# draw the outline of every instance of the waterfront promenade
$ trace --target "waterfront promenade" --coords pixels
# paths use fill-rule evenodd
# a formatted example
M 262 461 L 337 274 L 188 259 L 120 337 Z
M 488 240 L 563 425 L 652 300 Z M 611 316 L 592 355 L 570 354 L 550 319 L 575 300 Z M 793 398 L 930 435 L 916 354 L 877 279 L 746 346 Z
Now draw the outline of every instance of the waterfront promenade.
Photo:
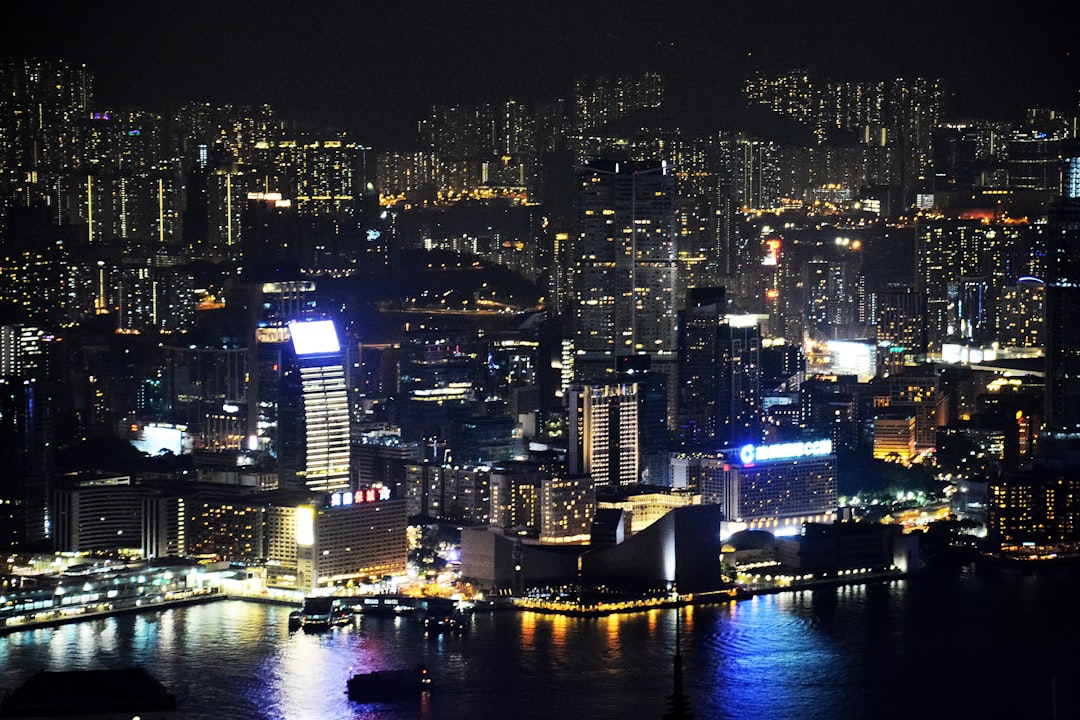
M 472 603 L 471 612 L 506 610 L 526 611 L 579 617 L 631 613 L 688 606 L 729 603 L 759 595 L 812 590 L 821 588 L 887 582 L 905 578 L 909 574 L 899 571 L 839 574 L 829 577 L 805 578 L 797 580 L 763 581 L 706 592 L 630 598 L 611 597 L 600 601 L 578 602 L 539 597 L 503 598 Z M 129 605 L 115 606 L 97 604 L 53 610 L 20 617 L 0 619 L 0 635 L 27 630 L 50 627 L 125 614 L 158 612 L 171 608 L 224 600 L 237 600 L 299 607 L 299 598 L 289 595 L 274 595 L 264 592 L 225 590 L 205 587 L 193 592 L 143 598 Z M 364 613 L 364 596 L 345 596 L 353 600 L 357 612 Z

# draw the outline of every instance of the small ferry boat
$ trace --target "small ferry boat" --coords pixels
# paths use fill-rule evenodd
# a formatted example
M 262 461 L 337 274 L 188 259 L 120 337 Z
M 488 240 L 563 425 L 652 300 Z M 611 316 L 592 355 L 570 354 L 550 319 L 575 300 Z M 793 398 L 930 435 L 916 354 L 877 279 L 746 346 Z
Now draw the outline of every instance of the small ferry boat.
M 458 607 L 455 601 L 438 598 L 427 599 L 423 622 L 426 631 L 431 635 L 446 633 L 462 634 L 468 630 L 468 615 Z
M 354 614 L 352 608 L 345 605 L 341 599 L 327 596 L 316 596 L 306 598 L 302 609 L 299 615 L 299 625 L 306 631 L 313 631 L 326 630 L 333 626 L 341 626 L 349 623 L 353 620 Z
M 418 665 L 415 669 L 403 670 L 386 670 L 354 675 L 347 681 L 347 693 L 350 700 L 360 703 L 375 703 L 390 702 L 418 697 L 423 693 L 430 691 L 432 679 L 426 665 Z

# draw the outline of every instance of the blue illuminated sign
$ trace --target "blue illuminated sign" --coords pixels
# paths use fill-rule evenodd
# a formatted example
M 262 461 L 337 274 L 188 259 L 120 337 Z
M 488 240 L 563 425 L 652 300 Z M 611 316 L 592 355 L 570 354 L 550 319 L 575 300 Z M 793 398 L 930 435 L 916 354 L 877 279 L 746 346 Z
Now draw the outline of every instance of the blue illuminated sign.
M 744 445 L 739 452 L 740 461 L 744 465 L 750 465 L 761 462 L 797 459 L 805 457 L 818 457 L 832 454 L 832 440 L 825 439 L 812 441 L 783 443 L 758 446 L 751 444 Z

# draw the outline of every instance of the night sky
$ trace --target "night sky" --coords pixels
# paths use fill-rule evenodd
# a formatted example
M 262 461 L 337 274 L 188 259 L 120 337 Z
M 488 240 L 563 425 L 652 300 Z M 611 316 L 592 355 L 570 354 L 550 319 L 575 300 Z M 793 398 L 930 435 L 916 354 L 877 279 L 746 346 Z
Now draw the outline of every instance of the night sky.
M 0 53 L 13 57 L 59 58 L 86 64 L 94 75 L 99 106 L 163 108 L 187 100 L 242 104 L 269 103 L 283 117 L 349 129 L 356 141 L 380 147 L 406 142 L 427 106 L 513 99 L 525 102 L 571 96 L 572 79 L 581 74 L 656 71 L 665 76 L 670 110 L 686 129 L 723 127 L 743 73 L 755 67 L 774 72 L 798 67 L 839 79 L 939 76 L 947 80 L 950 116 L 1017 120 L 1028 106 L 1076 108 L 1080 85 L 1076 32 L 1066 21 L 1069 3 L 1013 4 L 1005 7 L 982 0 L 796 2 L 703 0 L 507 2 L 264 1 L 212 0 L 149 2 L 20 3 L 18 26 Z

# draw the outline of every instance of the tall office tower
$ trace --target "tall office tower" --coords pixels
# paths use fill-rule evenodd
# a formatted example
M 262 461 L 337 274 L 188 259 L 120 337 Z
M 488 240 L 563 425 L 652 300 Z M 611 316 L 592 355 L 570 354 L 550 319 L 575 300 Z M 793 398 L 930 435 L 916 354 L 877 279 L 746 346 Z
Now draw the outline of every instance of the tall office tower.
M 1066 144 L 1063 150 L 1064 160 L 1061 194 L 1063 198 L 1080 198 L 1080 140 L 1075 140 Z
M 447 429 L 447 439 L 452 463 L 463 465 L 492 464 L 518 459 L 522 456 L 522 445 L 520 433 L 516 421 L 507 415 L 476 416 L 472 415 L 452 420 Z
M 691 288 L 688 293 L 680 324 L 678 395 L 679 405 L 679 439 L 687 450 L 711 452 L 739 443 L 758 443 L 761 438 L 760 373 L 760 329 L 754 316 L 731 316 L 727 312 L 724 288 Z
M 617 383 L 609 384 L 588 384 L 576 383 L 570 386 L 567 398 L 569 431 L 567 461 L 567 471 L 574 475 L 591 475 L 597 490 L 618 488 L 639 483 L 638 386 L 634 384 Z
M 662 107 L 664 92 L 664 84 L 661 75 L 647 72 L 635 77 L 599 77 L 591 79 L 580 79 L 575 82 L 576 125 L 579 130 L 595 128 L 642 110 Z
M 1047 233 L 1046 329 L 1045 377 L 1046 424 L 1049 429 L 1070 432 L 1080 431 L 1080 334 L 1075 323 L 1080 316 L 1080 197 L 1061 198 L 1052 208 Z
M 777 207 L 782 196 L 780 172 L 780 147 L 776 143 L 754 139 L 740 133 L 722 135 L 718 145 L 721 165 L 728 178 L 728 193 L 738 208 L 769 209 Z
M 675 303 L 676 257 L 675 177 L 666 163 L 601 162 L 584 168 L 581 177 L 578 248 L 573 281 L 575 349 L 578 355 L 574 362 L 578 379 L 587 381 L 613 371 L 616 356 L 628 354 L 672 355 L 675 348 Z
M 342 349 L 334 322 L 330 319 L 289 322 L 292 352 L 283 376 L 279 412 L 278 455 L 280 466 L 280 485 L 287 489 L 304 489 L 315 492 L 333 492 L 350 488 L 350 417 Z
M 190 338 L 185 337 L 183 343 L 165 345 L 162 350 L 164 398 L 168 421 L 188 426 L 190 432 L 207 434 L 211 424 L 221 426 L 221 421 L 211 422 L 210 418 L 220 418 L 226 415 L 235 416 L 234 430 L 240 432 L 240 437 L 226 443 L 238 447 L 248 436 L 248 401 L 251 353 L 248 348 L 224 338 L 216 338 L 214 342 L 192 343 Z
M 916 292 L 910 285 L 891 284 L 883 291 L 878 293 L 876 302 L 877 308 L 876 326 L 879 351 L 879 365 L 883 365 L 888 372 L 895 372 L 904 365 L 914 363 L 925 357 L 927 350 L 925 315 L 925 295 Z
M 395 497 L 407 497 L 406 484 L 406 466 L 412 463 L 419 463 L 423 457 L 423 445 L 418 442 L 407 443 L 401 441 L 400 428 L 387 425 L 376 427 L 370 427 L 361 431 L 358 443 L 353 446 L 351 465 L 355 474 L 357 487 L 366 488 L 375 485 L 382 485 L 390 488 Z
M 89 116 L 93 102 L 93 77 L 83 65 L 76 65 L 61 61 L 41 61 L 25 59 L 9 59 L 0 64 L 0 147 L 0 177 L 18 205 L 49 204 L 50 196 L 55 201 L 56 183 L 61 176 L 80 166 L 80 135 L 83 129 L 82 121 Z
M 281 390 L 281 381 L 291 349 L 291 339 L 287 328 L 288 322 L 313 318 L 316 312 L 315 283 L 311 281 L 265 282 L 251 287 L 248 305 L 253 312 L 254 337 L 249 337 L 249 350 L 251 354 L 247 362 L 248 368 L 253 368 L 248 385 L 248 425 L 254 447 L 276 457 L 279 449 L 279 409 Z

